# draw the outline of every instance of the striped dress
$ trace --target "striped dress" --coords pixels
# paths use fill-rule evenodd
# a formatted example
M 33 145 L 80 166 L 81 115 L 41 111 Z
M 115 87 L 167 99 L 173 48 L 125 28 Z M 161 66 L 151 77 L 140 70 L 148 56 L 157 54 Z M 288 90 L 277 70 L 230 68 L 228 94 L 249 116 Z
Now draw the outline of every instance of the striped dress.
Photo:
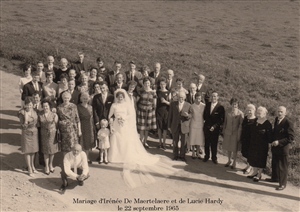
M 156 98 L 156 92 L 152 90 L 150 91 L 145 91 L 143 90 L 140 94 L 140 98 L 138 103 L 137 106 L 137 126 L 138 130 L 153 130 L 157 129 L 156 121 L 156 117 L 154 105 L 154 101 Z

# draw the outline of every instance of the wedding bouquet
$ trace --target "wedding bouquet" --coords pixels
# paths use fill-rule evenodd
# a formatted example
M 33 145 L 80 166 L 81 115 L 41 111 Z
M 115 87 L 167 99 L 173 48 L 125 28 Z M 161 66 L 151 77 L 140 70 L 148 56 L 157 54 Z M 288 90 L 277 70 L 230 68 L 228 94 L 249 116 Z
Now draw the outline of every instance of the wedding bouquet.
M 125 120 L 125 119 L 120 116 L 119 117 L 118 115 L 117 120 L 119 124 L 119 125 L 123 127 Z

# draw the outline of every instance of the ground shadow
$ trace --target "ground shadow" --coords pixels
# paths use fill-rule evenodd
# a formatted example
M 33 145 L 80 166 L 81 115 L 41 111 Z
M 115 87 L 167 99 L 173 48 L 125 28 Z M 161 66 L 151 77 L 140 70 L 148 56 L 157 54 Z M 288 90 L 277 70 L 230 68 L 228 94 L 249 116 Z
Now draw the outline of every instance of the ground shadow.
M 0 110 L 0 114 L 11 116 L 17 117 L 18 113 L 18 110 Z
M 21 144 L 21 135 L 16 133 L 3 133 L 1 134 L 0 135 L 0 144 L 2 144 L 6 143 L 10 145 L 16 146 L 20 146 Z
M 9 119 L 5 119 L 1 118 L 0 121 L 0 128 L 3 129 L 21 129 L 20 124 L 20 122 L 18 121 L 13 120 Z

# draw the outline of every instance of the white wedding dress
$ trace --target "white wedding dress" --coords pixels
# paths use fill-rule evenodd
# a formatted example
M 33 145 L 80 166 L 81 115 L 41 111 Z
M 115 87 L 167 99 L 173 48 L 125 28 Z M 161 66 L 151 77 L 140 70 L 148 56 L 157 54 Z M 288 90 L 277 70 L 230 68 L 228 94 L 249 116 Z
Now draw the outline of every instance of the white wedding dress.
M 147 152 L 141 142 L 136 127 L 136 116 L 134 107 L 126 91 L 122 89 L 118 89 L 115 93 L 115 101 L 116 99 L 116 92 L 123 92 L 125 97 L 122 103 L 117 102 L 113 103 L 110 110 L 109 117 L 114 117 L 114 121 L 111 126 L 110 147 L 108 154 L 108 160 L 112 163 L 123 163 L 123 176 L 125 183 L 132 187 L 136 187 L 144 184 L 153 183 L 155 180 L 150 173 L 160 174 L 166 176 L 178 171 L 171 166 L 175 164 L 170 159 L 166 157 L 153 155 Z

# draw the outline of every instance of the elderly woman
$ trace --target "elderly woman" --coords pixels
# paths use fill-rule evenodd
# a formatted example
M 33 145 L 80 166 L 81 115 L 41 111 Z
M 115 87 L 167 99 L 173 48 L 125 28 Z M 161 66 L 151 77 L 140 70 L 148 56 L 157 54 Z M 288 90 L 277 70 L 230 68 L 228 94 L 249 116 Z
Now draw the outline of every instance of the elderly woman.
M 58 93 L 58 85 L 54 82 L 53 81 L 53 76 L 54 78 L 53 72 L 49 71 L 47 72 L 46 73 L 46 81 L 43 85 L 43 92 L 44 98 L 45 98 L 51 101 L 51 104 L 56 104 L 56 101 Z
M 272 126 L 270 122 L 268 121 L 266 117 L 268 112 L 266 108 L 260 106 L 257 110 L 257 119 L 256 123 L 251 129 L 250 136 L 250 140 L 248 156 L 248 160 L 249 164 L 253 167 L 253 173 L 250 175 L 246 177 L 251 178 L 256 182 L 258 182 L 261 178 L 262 169 L 266 167 L 266 163 L 268 154 L 268 145 L 269 143 L 272 139 Z
M 236 161 L 238 148 L 238 144 L 240 140 L 241 135 L 243 118 L 244 116 L 242 112 L 238 108 L 238 101 L 235 97 L 230 100 L 231 109 L 230 109 L 225 113 L 225 117 L 223 127 L 223 135 L 224 137 L 222 146 L 224 150 L 227 150 L 228 157 L 228 161 L 225 165 L 225 167 L 231 166 L 232 170 L 236 168 Z M 233 156 L 233 162 L 231 160 L 231 156 Z
M 190 135 L 189 140 L 190 144 L 192 147 L 192 159 L 201 158 L 199 154 L 200 150 L 200 147 L 204 147 L 205 140 L 204 139 L 203 125 L 204 125 L 203 115 L 205 107 L 205 104 L 201 102 L 201 94 L 202 93 L 198 92 L 195 95 L 195 99 L 194 104 L 191 105 L 191 110 L 190 108 L 191 116 L 190 124 L 189 137 Z M 195 146 L 196 148 L 196 153 L 195 150 Z
M 68 68 L 68 60 L 66 58 L 62 58 L 60 61 L 60 67 L 55 74 L 55 79 L 53 81 L 57 83 L 59 83 L 60 80 L 61 82 L 61 75 L 64 74 L 68 75 L 69 73 L 70 68 Z
M 25 159 L 28 169 L 29 176 L 35 176 L 32 174 L 37 172 L 34 165 L 34 161 L 35 153 L 38 152 L 38 132 L 37 128 L 38 116 L 34 109 L 33 108 L 33 101 L 32 97 L 26 97 L 24 101 L 24 108 L 19 111 L 18 115 L 22 129 L 21 142 L 21 148 L 22 152 L 25 156 Z
M 51 104 L 49 100 L 45 99 L 42 101 L 42 105 L 43 111 L 39 114 L 39 118 L 41 137 L 41 145 L 42 149 L 41 150 L 44 155 L 45 167 L 45 174 L 49 175 L 51 171 L 52 172 L 54 172 L 53 162 L 54 156 L 54 154 L 58 152 L 58 145 L 56 133 L 57 133 L 57 129 L 58 117 L 56 113 L 51 112 Z
M 150 79 L 147 77 L 143 79 L 143 90 L 140 91 L 139 98 L 140 96 L 137 106 L 137 127 L 140 132 L 140 138 L 145 148 L 149 148 L 148 144 L 147 143 L 148 134 L 149 130 L 156 130 L 157 127 L 156 122 L 156 117 L 155 113 L 157 100 L 156 97 L 156 93 L 155 91 L 151 89 L 151 84 Z
M 94 133 L 95 135 L 93 120 L 93 115 L 92 106 L 88 104 L 90 99 L 89 93 L 85 92 L 86 93 L 82 93 L 80 98 L 81 102 L 77 107 L 80 121 L 81 125 L 81 129 L 82 135 L 80 141 L 80 143 L 87 156 L 89 164 L 90 163 L 92 163 L 89 157 L 89 153 L 94 146 L 95 144 Z
M 20 78 L 19 83 L 19 90 L 21 94 L 23 93 L 23 89 L 24 85 L 31 81 L 32 79 L 31 72 L 32 66 L 29 64 L 27 64 L 23 69 L 23 74 L 24 76 Z M 24 101 L 21 101 L 21 106 L 25 105 L 24 104 Z
M 67 91 L 62 92 L 62 99 L 63 103 L 58 106 L 57 109 L 58 119 L 59 117 L 58 127 L 61 139 L 61 150 L 64 154 L 70 151 L 71 151 L 72 146 L 77 143 L 78 143 L 78 139 L 82 134 L 80 121 L 78 113 L 77 106 L 74 104 L 70 102 L 71 98 L 71 94 Z
M 89 92 L 89 90 L 88 75 L 85 73 L 84 73 L 80 75 L 80 79 L 81 83 L 77 86 L 77 90 L 82 93 L 87 92 Z
M 242 128 L 241 137 L 240 142 L 241 140 L 241 152 L 243 157 L 247 159 L 248 157 L 249 148 L 250 140 L 250 136 L 251 128 L 255 126 L 257 119 L 255 115 L 256 109 L 256 107 L 252 104 L 248 104 L 246 110 L 246 114 L 247 114 L 242 123 Z M 243 169 L 244 174 L 249 174 L 251 167 L 247 161 L 246 163 L 247 167 Z

